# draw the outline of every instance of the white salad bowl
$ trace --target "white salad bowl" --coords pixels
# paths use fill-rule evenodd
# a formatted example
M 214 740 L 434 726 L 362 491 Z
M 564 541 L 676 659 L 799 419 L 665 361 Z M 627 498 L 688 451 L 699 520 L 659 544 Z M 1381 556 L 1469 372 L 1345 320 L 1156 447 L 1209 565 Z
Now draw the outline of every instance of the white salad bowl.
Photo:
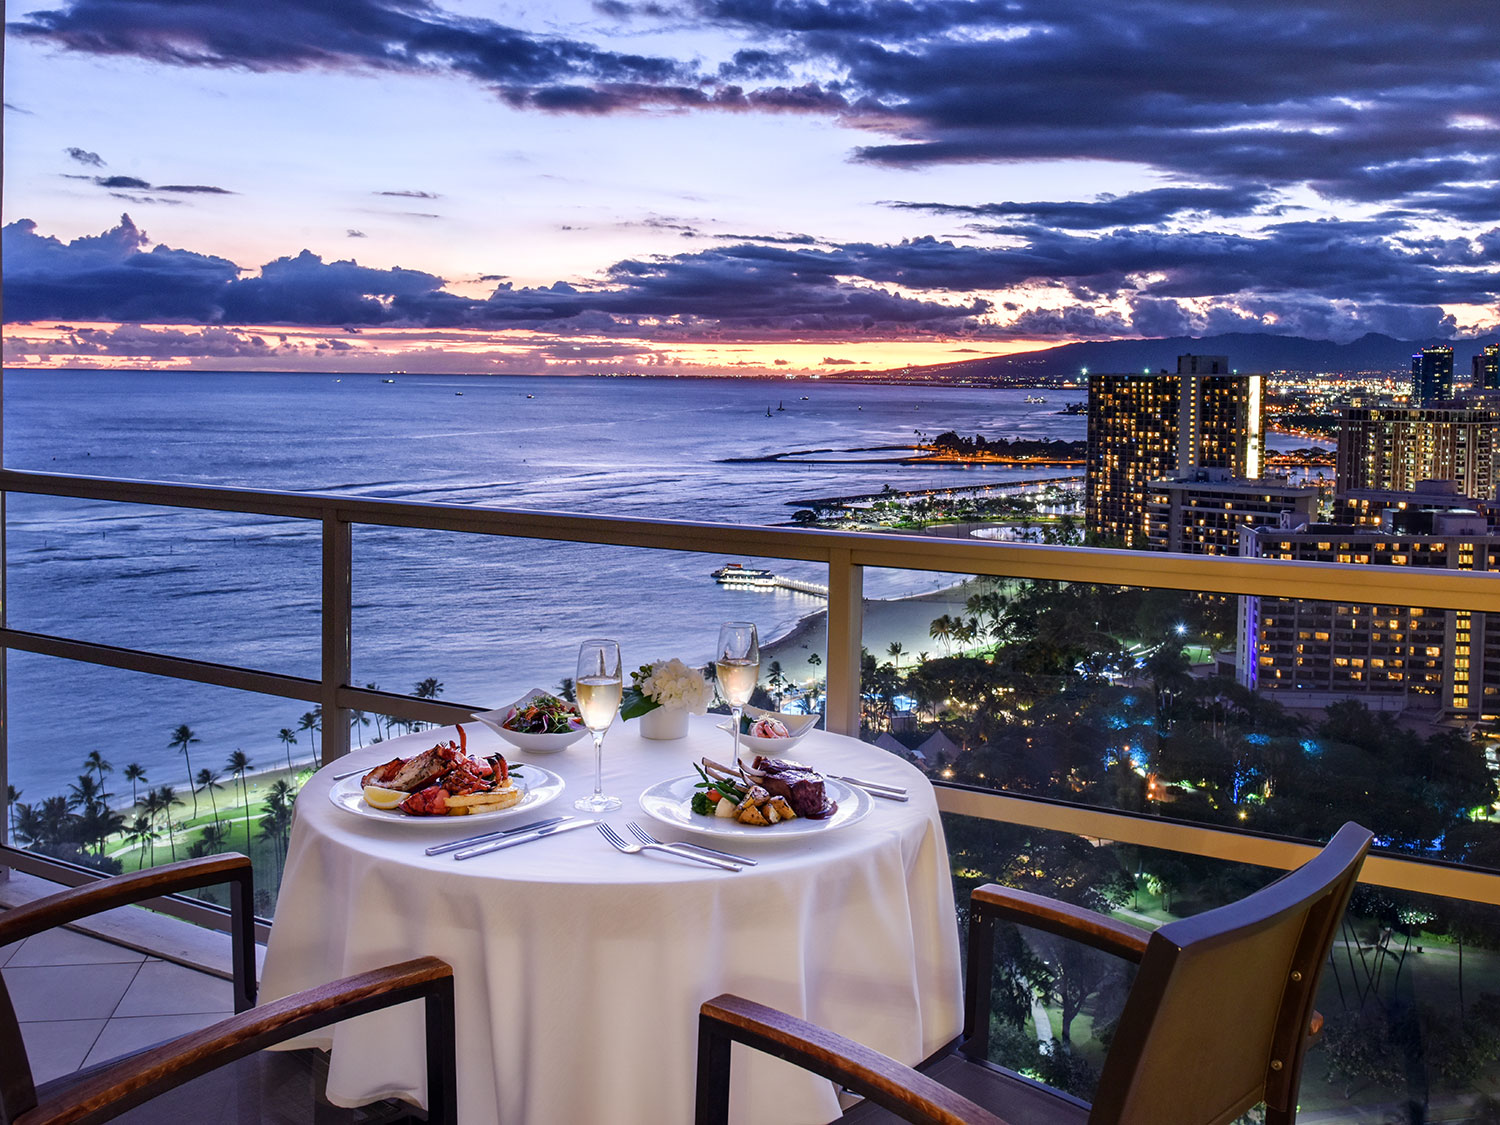
M 504 739 L 522 751 L 541 754 L 560 751 L 584 737 L 588 733 L 580 718 L 576 720 L 576 729 L 562 733 L 530 733 L 511 729 L 505 725 L 524 707 L 540 696 L 557 694 L 539 689 L 533 689 L 512 704 L 486 712 L 477 713 L 472 717 L 492 729 Z

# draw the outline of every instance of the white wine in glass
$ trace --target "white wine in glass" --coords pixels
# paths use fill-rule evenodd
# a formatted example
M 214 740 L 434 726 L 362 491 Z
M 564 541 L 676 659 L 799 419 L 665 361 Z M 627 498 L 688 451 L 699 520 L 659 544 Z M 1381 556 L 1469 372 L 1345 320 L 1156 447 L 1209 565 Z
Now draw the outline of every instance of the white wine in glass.
M 718 694 L 731 708 L 734 737 L 734 762 L 738 766 L 740 755 L 740 728 L 744 705 L 748 702 L 757 684 L 760 658 L 756 626 L 750 622 L 729 622 L 721 625 L 715 659 L 715 675 Z
M 618 711 L 622 694 L 621 656 L 617 641 L 602 639 L 592 639 L 583 642 L 580 648 L 574 686 L 579 715 L 593 736 L 595 755 L 595 774 L 593 794 L 574 801 L 575 807 L 586 812 L 600 813 L 620 808 L 623 802 L 618 798 L 602 794 L 602 746 L 604 735 Z

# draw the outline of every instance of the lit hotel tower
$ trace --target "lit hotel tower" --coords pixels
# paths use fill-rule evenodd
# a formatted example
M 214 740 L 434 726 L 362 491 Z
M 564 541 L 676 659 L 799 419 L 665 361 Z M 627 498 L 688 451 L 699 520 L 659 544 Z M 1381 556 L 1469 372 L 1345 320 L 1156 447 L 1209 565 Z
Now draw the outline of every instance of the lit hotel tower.
M 1230 374 L 1227 357 L 1186 355 L 1178 358 L 1178 373 L 1093 375 L 1089 376 L 1085 515 L 1087 531 L 1108 543 L 1140 548 L 1146 546 L 1150 483 L 1198 468 L 1223 468 L 1234 478 L 1259 478 L 1262 460 L 1262 376 Z
M 1482 354 L 1475 355 L 1472 360 L 1472 390 L 1500 390 L 1500 344 L 1489 344 L 1484 347 Z
M 1454 352 L 1452 346 L 1428 346 L 1412 356 L 1412 405 L 1430 405 L 1453 399 L 1453 382 Z

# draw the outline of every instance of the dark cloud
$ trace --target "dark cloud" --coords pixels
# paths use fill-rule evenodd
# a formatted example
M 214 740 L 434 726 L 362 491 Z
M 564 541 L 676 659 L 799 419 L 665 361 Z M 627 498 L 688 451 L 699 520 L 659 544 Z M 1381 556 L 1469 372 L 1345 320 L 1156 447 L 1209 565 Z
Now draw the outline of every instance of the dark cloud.
M 417 190 L 387 190 L 374 193 L 381 196 L 422 199 L 436 199 L 440 197 L 435 193 Z
M 87 176 L 64 173 L 65 178 L 87 181 L 108 190 L 117 197 L 139 202 L 182 202 L 177 200 L 164 200 L 140 194 L 144 192 L 161 192 L 190 195 L 195 194 L 233 195 L 237 194 L 222 187 L 207 185 L 189 185 L 181 184 L 155 185 L 138 177 L 122 175 L 104 176 Z
M 126 218 L 112 232 L 67 243 L 39 235 L 28 220 L 6 227 L 4 267 L 9 310 L 14 320 L 85 319 L 320 326 L 383 325 L 434 329 L 523 327 L 585 335 L 715 338 L 838 335 L 844 338 L 1167 335 L 1260 330 L 1346 340 L 1373 330 L 1404 338 L 1452 335 L 1456 326 L 1440 305 L 1493 305 L 1500 296 L 1500 226 L 1476 238 L 1417 236 L 1398 218 L 1345 222 L 1285 221 L 1253 233 L 1125 228 L 1086 234 L 1026 223 L 1007 227 L 1009 245 L 985 247 L 928 237 L 894 243 L 803 244 L 791 242 L 743 242 L 667 256 L 616 261 L 598 283 L 516 287 L 495 274 L 492 294 L 480 300 L 450 293 L 443 279 L 418 270 L 369 268 L 351 260 L 327 262 L 308 251 L 272 261 L 249 275 L 222 259 L 155 245 Z M 980 295 L 997 290 L 1027 295 L 998 309 Z
M 364 238 L 368 236 L 365 233 L 356 229 L 351 228 L 346 231 L 346 236 L 350 238 Z
M 225 259 L 157 246 L 146 252 L 149 240 L 126 215 L 119 226 L 97 237 L 81 237 L 69 243 L 37 234 L 32 221 L 22 219 L 4 227 L 3 258 L 7 320 L 24 322 L 42 319 L 164 320 L 209 323 L 219 319 L 218 295 L 238 276 L 239 268 Z
M 68 156 L 77 162 L 91 167 L 104 167 L 104 162 L 99 154 L 77 147 L 70 147 L 64 150 Z
M 1081 230 L 1204 211 L 1224 216 L 1259 212 L 1270 190 L 1306 184 L 1330 198 L 1384 202 L 1417 213 L 1471 217 L 1483 204 L 1472 193 L 1499 180 L 1500 26 L 1492 0 L 1384 0 L 1376 7 L 1350 0 L 1315 0 L 1292 7 L 1249 0 L 1165 4 L 1153 0 L 689 0 L 682 6 L 597 0 L 596 10 L 616 20 L 656 20 L 673 28 L 713 25 L 737 43 L 732 57 L 720 60 L 643 55 L 458 14 L 430 0 L 131 0 L 73 0 L 14 21 L 11 32 L 87 53 L 132 55 L 174 65 L 276 70 L 333 68 L 457 74 L 482 83 L 510 105 L 557 113 L 606 114 L 656 108 L 824 114 L 885 136 L 858 149 L 860 159 L 899 166 L 961 161 L 1091 160 L 1144 165 L 1211 189 L 1170 189 L 1084 205 L 997 205 L 1000 215 Z M 1097 194 L 1080 166 L 1080 197 Z M 1197 201 L 1171 199 L 1172 191 L 1203 192 Z
M 167 64 L 266 71 L 317 68 L 357 68 L 422 73 L 446 70 L 502 87 L 540 85 L 563 80 L 664 82 L 678 76 L 682 68 L 672 60 L 611 51 L 561 37 L 535 35 L 483 19 L 459 16 L 424 0 L 345 0 L 326 4 L 295 0 L 139 0 L 125 5 L 109 0 L 76 0 L 59 8 L 32 12 L 10 26 L 14 33 L 94 54 L 138 56 Z
M 221 187 L 206 185 L 158 185 L 152 189 L 156 191 L 189 194 L 218 194 L 222 195 L 235 194 Z
M 888 205 L 900 209 L 920 210 L 936 214 L 990 218 L 1008 217 L 1065 229 L 1098 230 L 1121 226 L 1154 225 L 1186 213 L 1209 214 L 1224 217 L 1251 215 L 1270 206 L 1274 194 L 1257 186 L 1216 188 L 1175 187 L 1155 189 L 1118 196 L 1105 194 L 1093 201 L 1011 202 L 964 205 L 950 203 L 894 201 Z

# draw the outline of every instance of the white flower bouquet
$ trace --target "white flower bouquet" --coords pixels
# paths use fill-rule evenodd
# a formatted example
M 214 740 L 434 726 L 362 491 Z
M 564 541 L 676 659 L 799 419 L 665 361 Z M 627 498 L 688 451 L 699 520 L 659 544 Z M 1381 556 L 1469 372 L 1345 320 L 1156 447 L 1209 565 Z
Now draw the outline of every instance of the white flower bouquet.
M 620 714 L 623 719 L 636 718 L 660 707 L 677 707 L 692 713 L 705 714 L 714 692 L 703 675 L 676 658 L 641 666 L 631 673 L 631 684 L 623 694 Z

